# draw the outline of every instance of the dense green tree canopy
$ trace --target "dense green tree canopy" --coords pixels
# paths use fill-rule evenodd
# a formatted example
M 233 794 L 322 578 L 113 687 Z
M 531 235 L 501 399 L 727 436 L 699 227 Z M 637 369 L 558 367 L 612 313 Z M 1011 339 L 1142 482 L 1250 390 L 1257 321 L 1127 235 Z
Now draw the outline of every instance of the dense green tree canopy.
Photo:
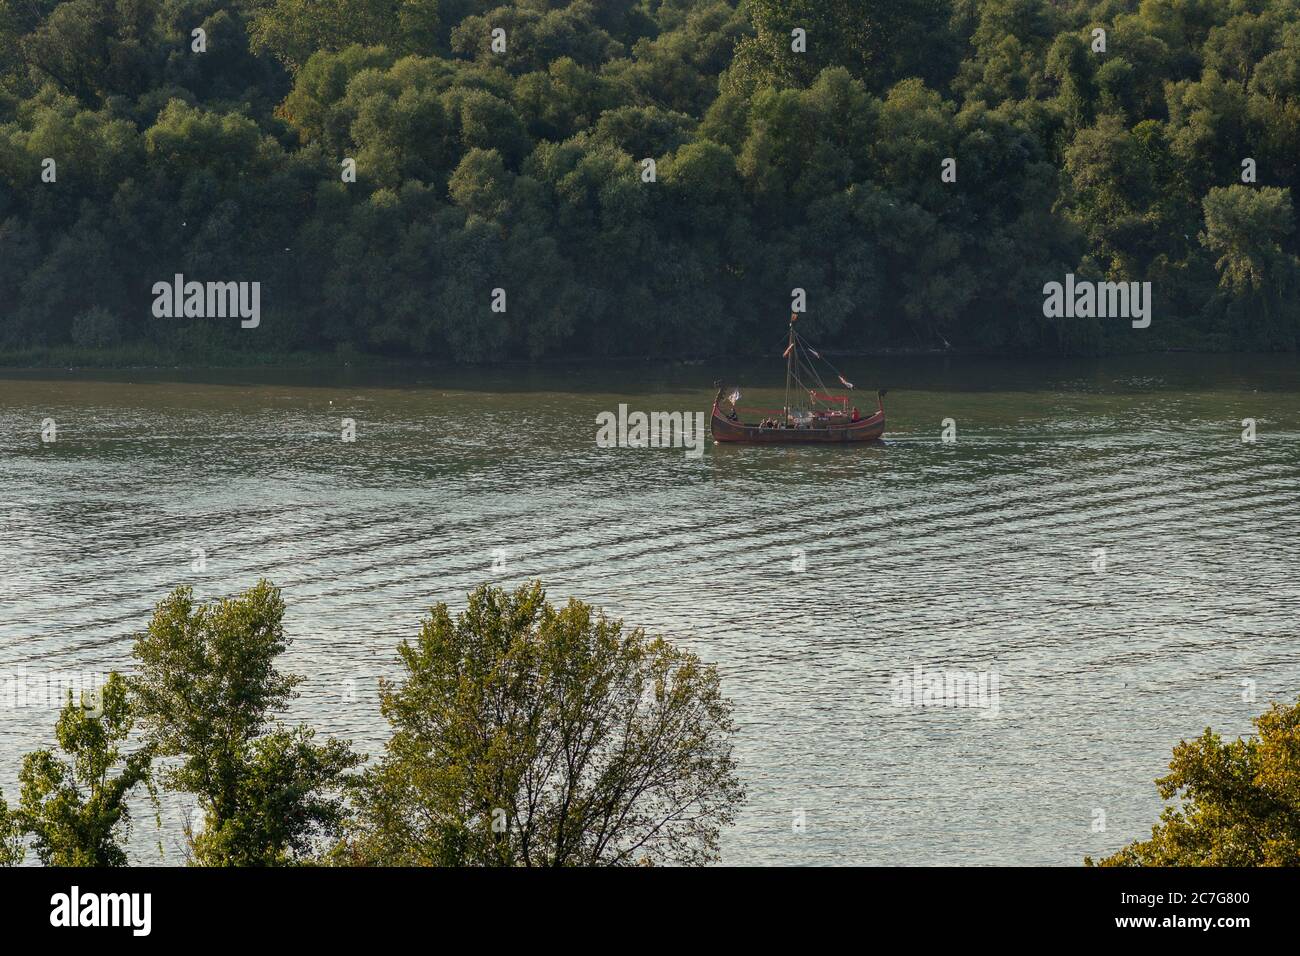
M 338 350 L 468 361 L 581 354 L 717 354 L 766 349 L 796 287 L 807 290 L 809 336 L 846 347 L 904 346 L 1063 351 L 1181 346 L 1296 349 L 1300 337 L 1294 205 L 1300 159 L 1300 0 L 616 0 L 63 0 L 0 0 L 0 351 L 79 349 L 84 356 L 140 347 L 195 354 Z M 1153 283 L 1154 323 L 1139 334 L 1122 322 L 1044 317 L 1042 286 L 1065 275 Z M 264 319 L 251 333 L 234 322 L 153 317 L 151 287 L 179 272 L 196 281 L 260 281 Z M 944 160 L 956 160 L 956 182 L 941 179 Z M 506 290 L 506 311 L 493 311 L 494 289 Z
M 575 866 L 705 862 L 717 858 L 719 832 L 732 821 L 743 796 L 732 752 L 731 704 L 721 695 L 717 672 L 693 656 L 574 600 L 559 608 L 548 603 L 539 583 L 510 592 L 483 586 L 470 595 L 467 609 L 453 619 L 446 605 L 435 606 L 416 640 L 399 647 L 405 680 L 385 687 L 381 707 L 394 729 L 382 759 L 368 772 L 362 787 L 355 828 L 336 853 L 340 861 L 404 865 Z

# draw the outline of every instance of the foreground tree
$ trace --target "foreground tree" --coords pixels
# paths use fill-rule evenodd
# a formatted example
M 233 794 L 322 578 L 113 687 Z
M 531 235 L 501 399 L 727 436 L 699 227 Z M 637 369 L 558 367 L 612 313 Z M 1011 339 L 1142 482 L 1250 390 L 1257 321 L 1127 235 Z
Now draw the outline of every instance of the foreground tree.
M 1259 737 L 1226 743 L 1208 728 L 1199 739 L 1180 742 L 1174 749 L 1168 775 L 1155 781 L 1164 800 L 1180 797 L 1181 806 L 1165 808 L 1150 840 L 1136 842 L 1100 861 L 1100 866 L 1300 866 L 1300 702 L 1288 708 L 1275 704 L 1254 721 Z
M 453 619 L 445 603 L 434 607 L 415 642 L 400 645 L 405 680 L 383 686 L 382 709 L 395 730 L 381 762 L 367 773 L 359 792 L 357 823 L 335 853 L 340 862 L 395 865 L 576 866 L 706 862 L 717 858 L 720 830 L 731 824 L 744 796 L 733 759 L 731 705 L 721 694 L 717 671 L 690 654 L 574 600 L 560 609 L 549 604 L 539 583 L 509 593 L 486 585 L 470 594 L 467 609 Z
M 25 852 L 21 827 L 17 814 L 10 810 L 0 789 L 0 867 L 16 866 L 24 860 Z
M 190 588 L 179 588 L 158 606 L 147 631 L 137 637 L 134 652 L 141 671 L 133 683 L 142 720 L 160 755 L 179 758 L 178 765 L 162 773 L 167 787 L 197 796 L 203 815 L 201 831 L 190 835 L 194 861 L 207 865 L 276 865 L 301 861 L 310 856 L 316 839 L 337 836 L 346 812 L 340 794 L 347 772 L 361 761 L 346 742 L 331 739 L 319 745 L 307 726 L 287 728 L 276 723 L 274 714 L 286 708 L 302 678 L 278 672 L 274 660 L 289 646 L 282 627 L 284 606 L 279 590 L 263 580 L 239 597 L 196 606 Z
M 21 859 L 20 832 L 29 836 L 43 865 L 97 867 L 126 865 L 127 859 L 122 843 L 130 837 L 131 817 L 126 800 L 141 785 L 152 794 L 150 746 L 143 746 L 124 756 L 122 746 L 132 734 L 134 715 L 125 680 L 114 672 L 102 688 L 97 708 L 69 699 L 56 723 L 56 739 L 67 760 L 48 748 L 26 755 L 19 776 L 21 790 L 19 807 L 12 815 L 0 802 L 0 861 Z

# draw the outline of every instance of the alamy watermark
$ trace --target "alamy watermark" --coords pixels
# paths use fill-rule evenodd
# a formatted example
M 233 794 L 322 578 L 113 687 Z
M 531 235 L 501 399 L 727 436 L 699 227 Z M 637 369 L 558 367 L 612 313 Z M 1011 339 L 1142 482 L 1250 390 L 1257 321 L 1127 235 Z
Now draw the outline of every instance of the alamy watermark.
M 147 892 L 98 893 L 81 891 L 78 885 L 72 885 L 67 893 L 57 893 L 50 897 L 51 912 L 49 919 L 51 927 L 62 928 L 93 927 L 128 927 L 136 937 L 149 936 L 151 931 L 152 895 Z
M 216 318 L 239 317 L 241 327 L 247 329 L 257 328 L 260 324 L 260 282 L 233 281 L 221 282 L 185 281 L 183 274 L 177 273 L 171 282 L 163 280 L 155 283 L 152 288 L 154 299 L 152 312 L 156 318 Z
M 1066 275 L 1064 283 L 1052 281 L 1043 286 L 1044 299 L 1043 314 L 1049 318 L 1129 318 L 1133 328 L 1144 329 L 1150 326 L 1152 306 L 1151 282 L 1096 282 L 1089 280 L 1079 280 L 1071 273 Z
M 635 448 L 652 448 L 673 447 L 686 448 L 686 458 L 700 458 L 703 454 L 705 429 L 704 412 L 628 412 L 627 403 L 620 403 L 617 413 L 602 410 L 596 417 L 595 422 L 599 426 L 596 435 L 596 446 L 602 448 L 624 447 Z
M 46 671 L 30 672 L 21 666 L 14 671 L 0 671 L 0 710 L 16 709 L 29 707 L 58 710 L 67 705 L 70 693 L 72 701 L 83 706 L 91 716 L 98 716 L 102 712 L 101 691 L 109 676 L 102 672 L 68 671 Z
M 968 707 L 986 711 L 985 716 L 996 717 L 1000 711 L 999 676 L 997 672 L 928 669 L 918 664 L 913 667 L 911 672 L 899 672 L 892 679 L 892 701 L 895 707 Z

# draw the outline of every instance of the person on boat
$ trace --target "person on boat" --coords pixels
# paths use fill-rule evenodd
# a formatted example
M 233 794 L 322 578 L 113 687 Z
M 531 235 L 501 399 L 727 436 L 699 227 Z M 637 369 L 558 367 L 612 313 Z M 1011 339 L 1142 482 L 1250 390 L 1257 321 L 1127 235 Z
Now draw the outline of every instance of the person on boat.
M 860 419 L 860 415 L 859 411 L 855 405 L 852 409 L 851 422 L 858 422 Z

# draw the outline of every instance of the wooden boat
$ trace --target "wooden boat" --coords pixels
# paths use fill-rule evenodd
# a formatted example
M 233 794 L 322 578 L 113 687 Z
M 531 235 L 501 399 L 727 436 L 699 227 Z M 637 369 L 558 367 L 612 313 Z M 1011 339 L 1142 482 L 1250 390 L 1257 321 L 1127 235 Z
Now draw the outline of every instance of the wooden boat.
M 786 399 L 782 410 L 770 410 L 757 424 L 741 421 L 742 409 L 736 404 L 741 393 L 737 387 L 729 391 L 719 384 L 712 409 L 711 430 L 714 442 L 768 443 L 772 444 L 849 443 L 881 440 L 885 429 L 884 388 L 877 391 L 877 411 L 864 417 L 856 407 L 851 407 L 849 395 L 835 396 L 829 394 L 812 364 L 804 359 L 810 355 L 830 367 L 815 349 L 809 348 L 793 327 L 798 315 L 791 315 L 788 343 L 784 356 L 787 360 Z M 855 387 L 831 367 L 845 389 L 852 391 Z M 821 386 L 821 391 L 809 385 L 807 379 Z
M 840 443 L 875 441 L 883 436 L 885 424 L 885 412 L 881 407 L 873 414 L 856 422 L 790 427 L 767 427 L 730 420 L 721 413 L 716 401 L 713 408 L 711 428 L 714 442 L 771 443 L 775 444 Z

